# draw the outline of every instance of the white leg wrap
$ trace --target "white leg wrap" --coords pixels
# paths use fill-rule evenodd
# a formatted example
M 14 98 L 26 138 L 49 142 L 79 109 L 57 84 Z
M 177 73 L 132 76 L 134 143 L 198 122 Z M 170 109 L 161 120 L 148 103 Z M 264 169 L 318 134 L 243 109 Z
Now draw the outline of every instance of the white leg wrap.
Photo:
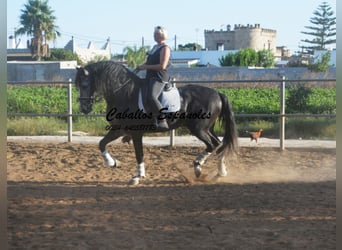
M 144 178 L 145 176 L 145 167 L 144 163 L 139 163 L 141 164 L 137 164 L 137 172 L 135 176 L 133 176 L 130 182 L 130 184 L 134 185 L 138 185 L 140 182 L 140 178 Z
M 135 174 L 139 177 L 145 177 L 145 166 L 143 161 L 142 163 L 138 164 L 137 165 L 137 174 Z
M 227 176 L 227 171 L 225 163 L 225 157 L 222 157 L 222 158 L 219 164 L 218 169 L 218 175 L 224 177 L 222 176 Z
M 102 158 L 103 156 L 105 166 L 109 167 L 113 167 L 116 166 L 116 162 L 107 151 L 103 151 L 105 152 L 102 152 Z
M 196 157 L 195 162 L 197 162 L 201 165 L 205 164 L 204 163 L 211 154 L 210 152 L 204 151 L 202 152 Z

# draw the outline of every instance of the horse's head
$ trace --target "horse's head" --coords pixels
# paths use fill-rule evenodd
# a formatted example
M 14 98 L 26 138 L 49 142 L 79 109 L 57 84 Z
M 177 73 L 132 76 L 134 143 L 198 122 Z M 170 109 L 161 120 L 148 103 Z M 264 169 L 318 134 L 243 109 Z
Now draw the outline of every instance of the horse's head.
M 78 88 L 80 95 L 79 94 L 80 111 L 85 114 L 91 113 L 92 109 L 92 105 L 94 101 L 94 94 L 95 90 L 92 76 L 88 70 L 82 67 L 78 67 L 77 69 L 77 73 L 75 79 L 75 83 L 77 88 Z

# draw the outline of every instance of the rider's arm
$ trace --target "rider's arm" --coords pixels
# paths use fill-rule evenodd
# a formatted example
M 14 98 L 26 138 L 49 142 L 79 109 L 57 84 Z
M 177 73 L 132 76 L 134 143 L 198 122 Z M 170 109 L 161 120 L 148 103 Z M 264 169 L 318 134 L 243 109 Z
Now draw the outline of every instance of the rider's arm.
M 143 64 L 138 66 L 137 69 L 140 70 L 156 70 L 154 71 L 164 70 L 167 68 L 169 61 L 171 52 L 169 47 L 167 46 L 165 46 L 165 47 L 161 49 L 160 54 L 160 62 L 159 64 L 151 65 Z

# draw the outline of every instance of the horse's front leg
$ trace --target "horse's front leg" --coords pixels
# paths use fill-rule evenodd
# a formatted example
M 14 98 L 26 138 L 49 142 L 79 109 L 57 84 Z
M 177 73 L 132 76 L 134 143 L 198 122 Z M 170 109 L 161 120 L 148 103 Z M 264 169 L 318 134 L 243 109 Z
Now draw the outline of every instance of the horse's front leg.
M 145 177 L 145 173 L 144 156 L 142 140 L 142 133 L 136 133 L 132 135 L 132 138 L 134 146 L 136 159 L 137 164 L 136 166 L 137 170 L 136 174 L 132 177 L 131 182 L 131 184 L 135 185 L 139 184 L 140 180 L 140 179 Z
M 119 166 L 119 161 L 112 158 L 108 151 L 106 149 L 106 145 L 119 137 L 123 135 L 123 133 L 119 130 L 115 130 L 111 129 L 100 142 L 99 144 L 99 148 L 101 152 L 102 158 L 103 156 L 105 166 L 110 167 L 114 167 Z

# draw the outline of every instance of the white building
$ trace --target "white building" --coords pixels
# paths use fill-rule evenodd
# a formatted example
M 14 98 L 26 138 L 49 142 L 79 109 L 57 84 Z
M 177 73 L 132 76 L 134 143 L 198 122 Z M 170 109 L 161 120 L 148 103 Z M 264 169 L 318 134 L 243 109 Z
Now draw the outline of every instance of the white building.
M 219 59 L 224 56 L 225 56 L 229 53 L 235 53 L 238 51 L 236 50 L 225 50 L 221 51 L 217 50 L 204 50 L 202 51 L 172 51 L 171 54 L 171 60 L 170 60 L 173 67 L 181 67 L 202 66 L 215 66 L 220 67 L 220 64 Z
M 80 59 L 85 63 L 89 62 L 97 58 L 104 58 L 111 59 L 111 50 L 110 41 L 108 38 L 105 44 L 99 49 L 95 48 L 94 44 L 91 41 L 86 48 L 82 48 L 78 46 L 73 38 L 72 38 L 63 49 L 72 51 L 72 53 L 77 54 Z

